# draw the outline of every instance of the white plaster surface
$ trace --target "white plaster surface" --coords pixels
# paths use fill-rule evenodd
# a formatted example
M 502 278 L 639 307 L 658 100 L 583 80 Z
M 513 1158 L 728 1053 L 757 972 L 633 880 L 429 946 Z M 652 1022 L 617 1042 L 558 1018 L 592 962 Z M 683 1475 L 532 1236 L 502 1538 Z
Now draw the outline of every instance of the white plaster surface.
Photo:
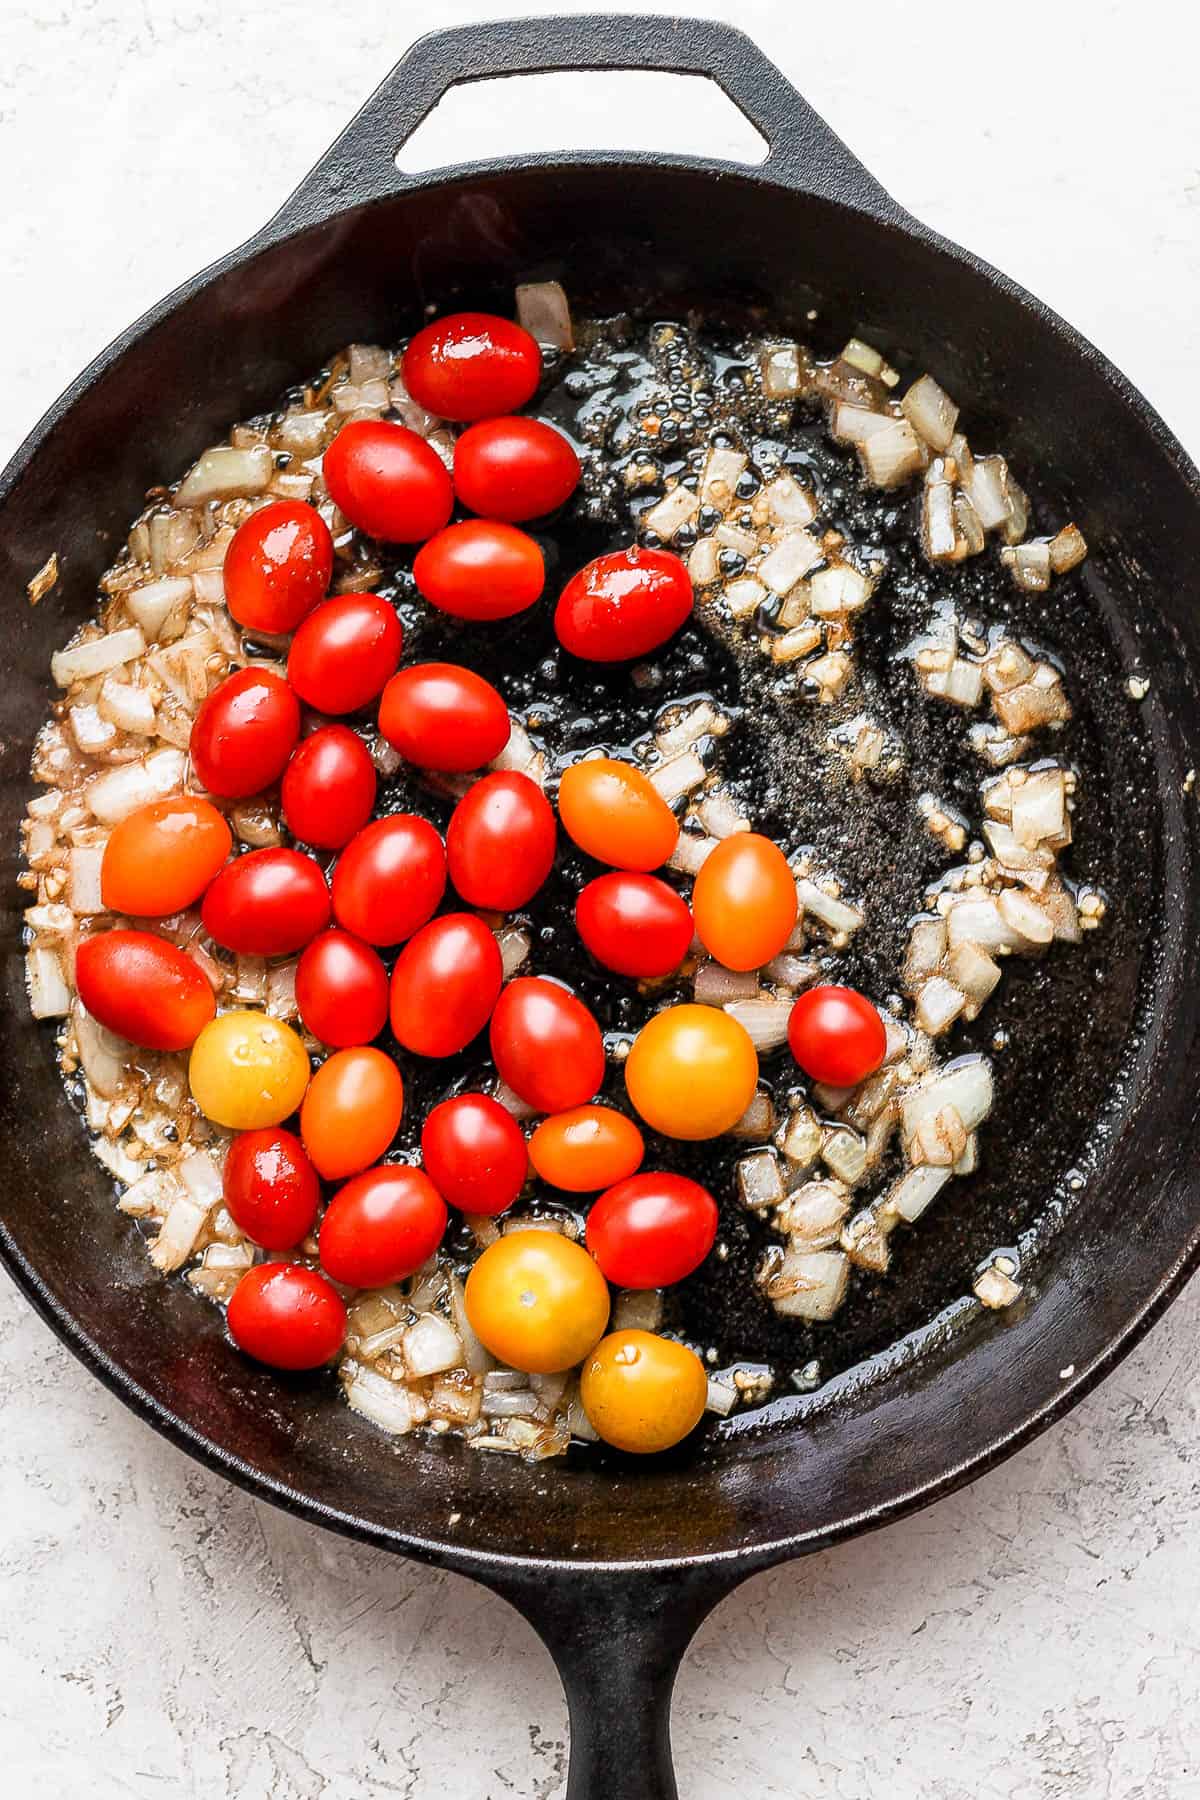
M 547 1655 L 515 1614 L 465 1581 L 346 1544 L 249 1500 L 156 1439 L 82 1372 L 2 1280 L 0 1313 L 0 1791 L 113 1800 L 352 1800 L 442 1794 L 461 1800 L 563 1794 L 565 1708 Z M 682 1790 L 698 1800 L 1185 1800 L 1200 1793 L 1195 1527 L 1200 1416 L 1194 1352 L 1200 1293 L 1194 1288 L 1102 1389 L 1059 1426 L 999 1471 L 906 1524 L 750 1582 L 707 1622 L 683 1671 L 673 1712 Z M 1100 342 L 1199 452 L 1200 139 L 1196 131 L 1194 9 L 1175 2 L 1013 0 L 1005 7 L 915 9 L 872 0 L 832 10 L 764 0 L 731 9 L 912 211 L 1004 266 Z M 520 8 L 474 0 L 422 9 L 375 0 L 231 3 L 214 0 L 11 0 L 0 9 L 4 376 L 0 453 L 5 456 L 67 380 L 127 319 L 265 219 L 406 44 L 423 26 Z M 689 121 L 671 104 L 655 127 L 685 148 Z

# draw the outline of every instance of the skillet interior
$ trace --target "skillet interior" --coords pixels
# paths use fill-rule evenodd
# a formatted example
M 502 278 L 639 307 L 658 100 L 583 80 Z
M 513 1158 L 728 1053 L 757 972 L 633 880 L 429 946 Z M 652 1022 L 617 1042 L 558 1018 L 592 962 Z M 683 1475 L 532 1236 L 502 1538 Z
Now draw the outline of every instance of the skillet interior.
M 754 179 L 681 168 L 605 165 L 518 170 L 414 190 L 230 263 L 131 345 L 52 427 L 4 507 L 0 543 L 12 606 L 13 676 L 0 703 L 0 841 L 5 845 L 3 943 L 6 1020 L 0 1052 L 0 1148 L 5 1246 L 45 1311 L 153 1418 L 238 1478 L 267 1486 L 306 1512 L 400 1547 L 439 1544 L 464 1564 L 476 1553 L 614 1561 L 695 1556 L 789 1539 L 818 1543 L 956 1479 L 1073 1394 L 1196 1248 L 1200 1210 L 1194 1177 L 1197 1102 L 1187 1080 L 1198 1022 L 1187 957 L 1198 920 L 1183 772 L 1200 758 L 1195 686 L 1200 644 L 1190 586 L 1200 553 L 1200 510 L 1192 478 L 1160 426 L 1102 362 L 1020 294 L 932 240 Z M 392 340 L 414 326 L 426 297 L 444 301 L 461 283 L 479 298 L 519 273 L 559 274 L 577 303 L 602 309 L 627 303 L 631 278 L 674 316 L 698 296 L 717 315 L 764 302 L 774 323 L 798 321 L 817 298 L 829 317 L 906 348 L 969 404 L 973 432 L 1062 487 L 1093 549 L 1083 577 L 1091 605 L 1129 667 L 1136 661 L 1153 683 L 1143 712 L 1164 861 L 1154 897 L 1156 974 L 1144 976 L 1145 1029 L 1130 1036 L 1123 1092 L 1109 1095 L 1106 1156 L 1069 1231 L 1055 1240 L 1038 1275 L 1036 1304 L 1015 1317 L 984 1316 L 901 1346 L 866 1378 L 852 1374 L 808 1398 L 777 1402 L 768 1428 L 737 1426 L 667 1466 L 628 1472 L 477 1457 L 448 1442 L 394 1445 L 346 1413 L 332 1388 L 255 1373 L 226 1345 L 216 1316 L 177 1285 L 158 1282 L 112 1200 L 60 1090 L 47 1035 L 29 1020 L 22 985 L 18 914 L 9 903 L 30 741 L 46 705 L 48 653 L 92 604 L 95 583 L 148 486 L 350 338 Z M 65 568 L 62 586 L 34 612 L 18 596 L 52 547 Z M 1048 1105 L 1080 1108 L 1047 1083 Z

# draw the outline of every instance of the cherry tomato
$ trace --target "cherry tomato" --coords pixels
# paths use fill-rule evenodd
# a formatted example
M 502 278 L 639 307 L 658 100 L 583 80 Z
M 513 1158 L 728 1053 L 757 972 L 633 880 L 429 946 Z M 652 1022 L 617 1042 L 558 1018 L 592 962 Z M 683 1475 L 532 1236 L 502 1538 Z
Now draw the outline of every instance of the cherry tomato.
M 661 1172 L 638 1173 L 608 1188 L 594 1203 L 587 1218 L 587 1246 L 607 1280 L 620 1287 L 642 1289 L 664 1287 L 684 1279 L 698 1267 L 712 1248 L 718 1225 L 718 1207 L 707 1189 L 683 1175 Z
M 402 625 L 392 605 L 373 594 L 351 594 L 327 600 L 305 619 L 294 637 L 288 657 L 288 681 L 308 705 L 325 714 L 342 715 L 364 708 L 379 694 L 399 664 L 403 638 Z
M 452 524 L 424 545 L 414 560 L 413 573 L 419 591 L 432 606 L 452 616 L 475 621 L 490 621 L 507 618 L 532 606 L 544 589 L 545 573 L 543 553 L 534 539 L 511 524 L 474 519 Z
M 105 908 L 116 913 L 162 917 L 186 910 L 199 898 L 224 863 L 232 847 L 232 836 L 224 817 L 208 802 L 193 795 L 151 802 L 118 822 L 105 845 L 101 868 L 101 891 Z
M 247 667 L 228 676 L 203 702 L 192 726 L 189 749 L 194 771 L 206 790 L 223 798 L 243 798 L 259 792 L 278 780 L 299 737 L 300 709 L 295 695 L 285 681 L 269 670 Z
M 585 1250 L 561 1234 L 546 1229 L 509 1232 L 487 1247 L 472 1267 L 465 1286 L 465 1305 L 469 1322 L 486 1348 L 506 1365 L 532 1373 L 554 1373 L 573 1367 L 596 1345 L 607 1325 L 610 1309 L 609 1291 L 601 1273 Z
M 609 758 L 592 758 L 569 766 L 561 776 L 558 798 L 559 813 L 567 833 L 586 854 L 615 867 L 645 872 L 659 867 L 670 856 L 678 840 L 679 826 L 669 806 L 643 772 L 628 764 Z
M 601 1439 L 619 1449 L 638 1454 L 661 1452 L 680 1442 L 698 1425 L 707 1401 L 707 1374 L 698 1356 L 688 1347 L 652 1333 L 633 1329 L 613 1333 L 603 1339 L 582 1366 L 580 1398 L 588 1418 Z
M 328 1046 L 341 1049 L 369 1043 L 381 1033 L 388 1016 L 388 972 L 374 949 L 349 933 L 334 927 L 317 935 L 303 951 L 296 969 L 295 990 L 298 1011 L 307 1030 Z
M 331 1360 L 341 1347 L 346 1333 L 346 1309 L 338 1293 L 320 1273 L 301 1264 L 266 1263 L 248 1270 L 236 1287 L 227 1310 L 227 1323 L 233 1340 L 240 1350 L 269 1366 L 290 1370 L 314 1369 Z
M 512 724 L 500 693 L 477 673 L 453 664 L 436 662 L 409 666 L 391 678 L 380 701 L 379 726 L 384 737 L 411 763 L 423 769 L 466 773 L 495 759 L 508 742 Z
M 471 426 L 456 440 L 453 477 L 458 500 L 469 510 L 490 519 L 519 522 L 544 516 L 558 509 L 574 491 L 580 478 L 580 461 L 573 447 L 561 432 L 540 421 L 525 417 L 492 418 Z
M 445 526 L 453 508 L 453 491 L 449 473 L 435 450 L 416 433 L 403 426 L 383 420 L 357 420 L 343 425 L 323 455 L 323 474 L 329 494 L 349 522 L 376 539 L 407 544 L 425 541 Z
M 555 631 L 563 647 L 580 659 L 603 662 L 626 661 L 643 656 L 669 639 L 690 616 L 693 602 L 692 584 L 685 564 L 670 552 L 633 546 L 627 549 L 600 556 L 571 578 L 561 595 L 555 613 Z
M 528 1174 L 528 1155 L 524 1136 L 512 1115 L 495 1100 L 483 1094 L 465 1093 L 442 1102 L 429 1112 L 422 1130 L 421 1146 L 424 1165 L 436 1188 L 450 1204 L 469 1214 L 495 1215 L 504 1212 L 520 1194 Z
M 555 1188 L 577 1193 L 597 1192 L 632 1175 L 640 1166 L 644 1153 L 643 1136 L 634 1122 L 612 1107 L 601 1105 L 583 1105 L 547 1118 L 537 1126 L 529 1142 L 529 1156 L 538 1175 Z
M 322 1221 L 319 1240 L 321 1265 L 335 1281 L 360 1288 L 384 1287 L 407 1277 L 433 1256 L 447 1228 L 447 1207 L 431 1180 L 419 1169 L 400 1164 L 375 1167 L 353 1177 L 333 1197 Z
M 706 1006 L 688 1004 L 669 1007 L 651 1018 L 636 1037 L 625 1064 L 626 1085 L 631 1101 L 645 1122 L 664 1135 L 691 1141 L 712 1138 L 730 1129 L 745 1112 L 757 1086 L 758 1061 L 754 1046 L 744 1027 L 723 1010 Z
M 599 1025 L 581 1001 L 565 989 L 544 978 L 526 977 L 509 982 L 503 989 L 491 1018 L 490 1041 L 493 1058 L 501 1078 L 529 1105 L 544 1113 L 560 1112 L 590 1100 L 601 1085 L 605 1070 L 605 1052 Z
M 238 1228 L 266 1250 L 293 1249 L 313 1228 L 321 1195 L 317 1174 L 296 1135 L 277 1127 L 244 1132 L 235 1137 L 226 1156 L 223 1175 L 223 1201 Z
M 281 802 L 284 821 L 296 839 L 322 849 L 342 848 L 369 819 L 375 802 L 377 780 L 375 766 L 363 740 L 346 726 L 332 725 L 320 728 L 304 739 L 293 753 L 282 779 Z
M 779 848 L 766 837 L 752 833 L 739 833 L 723 839 L 706 859 L 695 879 L 692 902 L 696 931 L 708 952 L 725 967 L 739 971 L 756 970 L 782 950 L 795 925 L 798 909 L 796 878 Z
M 370 944 L 388 946 L 404 941 L 431 917 L 443 896 L 446 878 L 446 855 L 442 840 L 432 824 L 417 815 L 397 814 L 376 820 L 359 831 L 342 852 L 332 878 L 333 911 L 341 925 Z
M 338 1050 L 314 1073 L 301 1107 L 300 1132 L 306 1151 L 324 1179 L 339 1179 L 355 1173 L 378 1161 L 393 1141 L 403 1115 L 404 1091 L 402 1078 L 394 1062 L 382 1051 L 367 1046 Z
M 886 1053 L 886 1032 L 882 1019 L 872 1002 L 854 989 L 824 984 L 799 995 L 788 1018 L 788 1042 L 793 1056 L 802 1069 L 816 1081 L 838 1088 L 855 1087 L 880 1067 Z
M 190 1045 L 216 1012 L 212 987 L 194 960 L 165 938 L 136 930 L 110 930 L 82 940 L 77 947 L 75 971 L 77 992 L 86 1010 L 101 1025 L 140 1047 L 161 1050 L 181 1050 Z
M 477 915 L 459 912 L 440 915 L 411 937 L 394 964 L 391 981 L 390 1015 L 393 1034 L 406 1049 L 427 1057 L 445 1057 L 461 1051 L 487 1024 L 499 995 L 503 978 L 501 955 L 494 935 Z
M 534 338 L 520 326 L 503 317 L 481 312 L 458 312 L 433 321 L 413 336 L 403 356 L 402 378 L 412 398 L 429 411 L 447 420 L 467 421 L 516 411 L 532 397 L 541 375 L 541 352 Z
M 333 572 L 333 542 L 326 523 L 313 506 L 297 501 L 279 499 L 253 512 L 237 529 L 229 545 L 223 567 L 225 599 L 230 614 L 244 628 L 269 634 L 281 634 L 293 632 L 304 617 L 325 597 Z
M 330 896 L 323 872 L 315 859 L 289 848 L 271 847 L 241 855 L 227 865 L 208 889 L 200 912 L 205 929 L 218 943 L 238 953 L 263 956 L 288 954 L 301 948 L 330 923 Z
M 261 1012 L 245 1009 L 224 1013 L 203 1027 L 193 1046 L 189 1063 L 189 1081 L 193 1097 L 203 1113 L 214 1122 L 235 1131 L 255 1130 L 279 1124 L 297 1110 L 308 1084 L 310 1068 L 308 1055 L 295 1030 Z
M 516 772 L 493 772 L 474 782 L 455 808 L 447 830 L 446 845 L 449 877 L 458 894 L 471 905 L 505 913 L 523 906 L 541 887 L 553 866 L 556 844 L 554 814 L 540 787 L 527 776 Z
M 617 871 L 587 883 L 577 898 L 575 913 L 577 929 L 585 946 L 605 967 L 623 975 L 644 978 L 665 976 L 680 966 L 693 938 L 692 916 L 685 901 L 664 882 L 649 874 Z

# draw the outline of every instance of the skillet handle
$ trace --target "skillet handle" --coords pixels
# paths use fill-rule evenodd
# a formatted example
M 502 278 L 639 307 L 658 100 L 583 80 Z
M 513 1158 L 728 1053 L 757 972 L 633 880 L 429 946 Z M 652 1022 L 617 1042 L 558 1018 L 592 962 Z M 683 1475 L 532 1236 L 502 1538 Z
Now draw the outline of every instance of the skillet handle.
M 570 1760 L 565 1800 L 678 1800 L 670 1743 L 670 1706 L 676 1675 L 690 1641 L 707 1613 L 752 1571 L 717 1565 L 608 1571 L 593 1569 L 488 1576 L 485 1581 L 528 1619 L 551 1652 L 566 1692 L 570 1730 Z
M 501 76 L 579 70 L 654 70 L 707 77 L 716 83 L 762 135 L 770 148 L 761 172 L 799 190 L 881 215 L 894 216 L 899 211 L 892 199 L 755 43 L 740 30 L 719 20 L 667 16 L 597 14 L 518 19 L 454 27 L 422 37 L 404 55 L 270 223 L 272 229 L 289 232 L 320 221 L 345 208 L 386 197 L 428 180 L 398 171 L 395 157 L 416 128 L 452 86 Z M 573 159 L 588 162 L 626 160 L 631 153 L 589 152 Z M 524 157 L 523 166 L 555 158 Z

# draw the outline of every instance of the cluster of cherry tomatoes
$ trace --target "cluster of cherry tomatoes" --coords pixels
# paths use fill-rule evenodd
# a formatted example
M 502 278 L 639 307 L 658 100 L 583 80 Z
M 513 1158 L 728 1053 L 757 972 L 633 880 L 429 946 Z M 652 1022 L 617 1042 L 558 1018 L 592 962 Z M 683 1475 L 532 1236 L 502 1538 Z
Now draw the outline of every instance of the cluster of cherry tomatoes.
M 465 1290 L 469 1322 L 492 1355 L 530 1373 L 583 1367 L 584 1403 L 600 1435 L 629 1450 L 661 1449 L 691 1430 L 704 1406 L 705 1371 L 690 1349 L 648 1333 L 606 1333 L 610 1284 L 655 1289 L 686 1278 L 711 1251 L 719 1219 L 712 1195 L 685 1176 L 641 1169 L 645 1146 L 636 1122 L 597 1100 L 607 1059 L 598 1020 L 566 987 L 534 975 L 505 982 L 496 937 L 476 911 L 440 911 L 448 882 L 465 906 L 505 914 L 529 904 L 556 857 L 556 817 L 541 787 L 520 772 L 489 772 L 471 783 L 442 835 L 421 815 L 375 817 L 376 767 L 358 732 L 332 721 L 301 737 L 301 702 L 333 720 L 377 703 L 380 733 L 421 770 L 466 773 L 497 758 L 511 732 L 504 698 L 477 673 L 443 662 L 400 667 L 401 628 L 393 607 L 373 594 L 326 598 L 334 560 L 329 531 L 314 508 L 282 501 L 253 512 L 231 541 L 225 574 L 229 611 L 248 630 L 293 633 L 286 676 L 251 666 L 232 674 L 203 702 L 190 737 L 196 779 L 218 802 L 245 798 L 279 782 L 282 817 L 297 841 L 338 856 L 331 874 L 308 852 L 280 846 L 232 856 L 231 831 L 214 800 L 193 796 L 152 802 L 114 828 L 101 867 L 105 907 L 132 918 L 165 918 L 199 904 L 204 931 L 229 952 L 270 958 L 299 954 L 295 993 L 302 1024 L 331 1051 L 314 1073 L 299 1034 L 259 1010 L 216 1011 L 214 992 L 198 961 L 153 931 L 115 929 L 80 944 L 76 977 L 82 1002 L 103 1025 L 146 1048 L 190 1051 L 190 1089 L 204 1115 L 236 1133 L 224 1170 L 225 1204 L 241 1231 L 271 1254 L 293 1252 L 315 1232 L 320 1271 L 301 1261 L 266 1261 L 243 1277 L 227 1310 L 231 1335 L 248 1353 L 282 1368 L 314 1368 L 341 1348 L 347 1315 L 336 1285 L 373 1289 L 405 1279 L 438 1250 L 452 1206 L 475 1215 L 503 1214 L 534 1172 L 551 1187 L 595 1198 L 582 1244 L 533 1228 L 499 1237 L 474 1263 Z M 541 370 L 536 344 L 509 321 L 462 313 L 417 333 L 403 359 L 406 387 L 429 411 L 470 425 L 457 440 L 454 478 L 419 436 L 387 421 L 346 424 L 324 456 L 325 484 L 350 523 L 388 540 L 422 543 L 413 568 L 430 603 L 469 619 L 501 618 L 536 601 L 545 580 L 539 547 L 515 525 L 561 506 L 580 476 L 575 452 L 548 425 L 498 414 L 531 398 Z M 678 842 L 678 820 L 645 774 L 624 762 L 595 757 L 567 768 L 558 787 L 558 817 L 575 844 L 609 871 L 584 885 L 575 912 L 581 940 L 600 964 L 621 977 L 663 977 L 678 968 L 694 938 L 730 969 L 756 969 L 781 950 L 797 921 L 796 881 L 780 849 L 755 833 L 722 841 L 697 875 L 691 906 L 656 874 Z M 703 1140 L 730 1129 L 754 1096 L 759 1063 L 748 1033 L 721 1009 L 679 1004 L 651 1018 L 624 1065 L 628 1096 L 639 1118 L 665 1136 Z M 631 550 L 600 558 L 567 584 L 555 615 L 559 638 L 572 654 L 608 661 L 638 657 L 676 631 L 692 607 L 687 570 L 669 553 Z M 543 1119 L 528 1141 L 510 1112 L 485 1093 L 461 1093 L 434 1107 L 422 1126 L 422 1168 L 384 1162 L 404 1114 L 404 1078 L 375 1042 L 386 1025 L 410 1054 L 446 1059 L 486 1032 L 498 1076 Z M 879 1066 L 884 1047 L 880 1016 L 859 994 L 825 987 L 796 1002 L 790 1042 L 799 1063 L 818 1078 L 849 1086 Z M 449 524 L 455 498 L 487 516 Z M 336 1185 L 320 1221 L 321 1181 Z

